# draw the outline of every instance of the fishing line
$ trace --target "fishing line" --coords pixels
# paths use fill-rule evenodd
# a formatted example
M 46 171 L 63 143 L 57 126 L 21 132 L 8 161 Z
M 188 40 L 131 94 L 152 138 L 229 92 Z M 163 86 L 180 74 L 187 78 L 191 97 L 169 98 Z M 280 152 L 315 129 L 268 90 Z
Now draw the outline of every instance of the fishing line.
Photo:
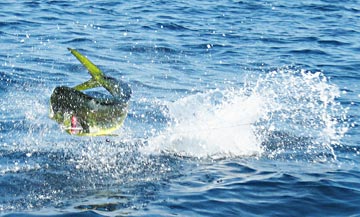
M 250 126 L 254 124 L 255 123 L 249 122 L 247 123 L 240 123 L 229 125 L 225 125 L 217 127 L 210 127 L 198 129 L 195 131 L 201 133 L 211 131 L 216 131 L 226 129 L 231 129 L 244 126 Z M 179 125 L 173 125 L 166 129 L 162 132 L 159 132 L 158 136 L 173 135 L 181 135 L 194 133 L 194 130 L 177 130 L 176 132 L 172 132 L 170 131 L 174 131 L 175 128 L 173 128 Z M 144 131 L 131 131 L 130 129 L 130 133 L 133 134 L 141 134 L 145 135 Z M 146 138 L 138 136 L 133 136 L 135 137 L 131 137 L 131 139 L 137 139 L 141 140 L 142 139 L 146 139 Z M 112 134 L 110 135 L 103 135 L 106 136 L 124 136 L 124 134 Z

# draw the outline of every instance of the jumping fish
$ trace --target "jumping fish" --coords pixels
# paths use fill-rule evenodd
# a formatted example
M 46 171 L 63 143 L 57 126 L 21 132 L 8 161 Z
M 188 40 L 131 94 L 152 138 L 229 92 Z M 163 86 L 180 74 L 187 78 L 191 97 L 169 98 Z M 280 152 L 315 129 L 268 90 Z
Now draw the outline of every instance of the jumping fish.
M 56 121 L 70 134 L 95 136 L 102 135 L 109 135 L 115 130 L 121 127 L 127 115 L 128 109 L 128 103 L 132 93 L 130 86 L 126 83 L 120 80 L 105 75 L 99 68 L 83 55 L 74 49 L 68 48 L 68 49 L 82 64 L 89 72 L 91 76 L 91 79 L 74 87 L 60 86 L 56 87 L 53 92 L 50 99 L 50 117 Z M 89 95 L 81 91 L 87 90 L 96 87 L 104 87 L 111 95 L 104 97 L 97 97 Z

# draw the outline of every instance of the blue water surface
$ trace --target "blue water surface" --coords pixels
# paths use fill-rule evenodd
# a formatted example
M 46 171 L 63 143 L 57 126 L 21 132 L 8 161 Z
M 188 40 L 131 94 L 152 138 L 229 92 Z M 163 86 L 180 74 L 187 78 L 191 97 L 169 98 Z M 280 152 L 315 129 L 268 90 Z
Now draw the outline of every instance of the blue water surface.
M 35 1 L 1 1 L 0 9 L 0 214 L 6 216 L 261 216 L 360 216 L 360 130 L 359 126 L 360 100 L 360 2 L 356 0 L 337 1 L 317 0 L 287 1 L 283 0 L 255 1 L 246 0 L 188 1 L 101 1 L 51 1 L 39 0 Z M 74 86 L 89 79 L 88 73 L 68 51 L 68 47 L 75 48 L 86 55 L 108 75 L 129 82 L 133 91 L 128 116 L 123 127 L 112 136 L 80 137 L 69 135 L 54 121 L 49 118 L 49 99 L 54 87 L 61 85 Z

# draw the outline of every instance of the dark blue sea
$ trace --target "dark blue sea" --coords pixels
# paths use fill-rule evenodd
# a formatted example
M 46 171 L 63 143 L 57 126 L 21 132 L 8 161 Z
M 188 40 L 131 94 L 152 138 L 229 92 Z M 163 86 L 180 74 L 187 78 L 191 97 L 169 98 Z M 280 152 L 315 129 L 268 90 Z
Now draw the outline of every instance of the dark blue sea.
M 16 1 L 4 0 L 0 5 L 0 215 L 7 216 L 95 217 L 100 216 L 360 216 L 360 0 L 302 0 L 298 1 L 278 0 L 259 1 L 241 0 L 108 1 L 98 0 L 69 1 L 53 0 Z M 49 118 L 50 97 L 55 87 L 62 85 L 73 87 L 89 79 L 88 71 L 67 51 L 68 47 L 77 49 L 95 63 L 108 75 L 130 83 L 133 92 L 124 126 L 112 135 L 94 137 L 69 135 L 56 122 Z

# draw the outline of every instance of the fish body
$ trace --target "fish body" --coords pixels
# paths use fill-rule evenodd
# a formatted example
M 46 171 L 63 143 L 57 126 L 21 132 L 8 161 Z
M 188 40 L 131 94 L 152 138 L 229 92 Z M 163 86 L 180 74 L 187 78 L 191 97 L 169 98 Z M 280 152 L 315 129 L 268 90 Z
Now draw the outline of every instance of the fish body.
M 120 80 L 107 76 L 95 65 L 84 56 L 74 49 L 69 49 L 74 56 L 87 68 L 92 77 L 91 79 L 81 84 L 74 87 L 60 86 L 55 88 L 50 98 L 51 109 L 50 110 L 50 117 L 59 123 L 68 133 L 78 135 L 88 135 L 93 136 L 110 134 L 115 130 L 121 127 L 127 115 L 128 107 L 128 103 L 132 92 L 130 86 L 126 83 Z M 110 96 L 102 97 L 94 97 L 81 91 L 96 87 L 104 87 L 110 94 Z

